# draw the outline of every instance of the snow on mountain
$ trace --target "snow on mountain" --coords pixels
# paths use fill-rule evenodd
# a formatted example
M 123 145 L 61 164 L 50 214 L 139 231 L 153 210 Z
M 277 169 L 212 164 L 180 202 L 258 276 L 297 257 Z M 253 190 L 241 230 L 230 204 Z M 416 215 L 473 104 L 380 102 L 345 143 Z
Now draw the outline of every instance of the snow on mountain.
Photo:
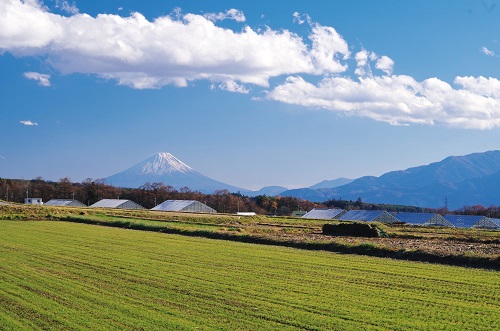
M 141 170 L 142 174 L 152 174 L 161 175 L 176 172 L 187 173 L 195 170 L 190 167 L 181 161 L 171 154 L 163 152 L 164 153 L 158 153 L 147 159 Z

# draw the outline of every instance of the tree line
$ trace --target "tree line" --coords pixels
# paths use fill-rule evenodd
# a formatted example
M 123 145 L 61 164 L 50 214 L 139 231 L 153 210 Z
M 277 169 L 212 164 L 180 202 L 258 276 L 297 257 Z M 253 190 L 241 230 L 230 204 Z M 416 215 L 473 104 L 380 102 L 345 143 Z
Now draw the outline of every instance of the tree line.
M 238 193 L 232 193 L 227 190 L 219 190 L 211 194 L 204 194 L 198 191 L 193 191 L 187 187 L 177 189 L 163 183 L 147 183 L 135 189 L 127 188 L 120 188 L 109 185 L 104 180 L 95 180 L 88 178 L 81 182 L 73 182 L 66 177 L 54 182 L 37 177 L 31 180 L 7 179 L 0 178 L 0 199 L 13 202 L 23 203 L 25 197 L 40 198 L 45 202 L 54 199 L 72 199 L 80 201 L 86 205 L 90 205 L 102 199 L 126 199 L 131 200 L 149 209 L 167 200 L 197 200 L 213 208 L 222 213 L 235 213 L 239 211 L 254 212 L 258 214 L 289 215 L 295 210 L 309 210 L 320 207 L 326 207 L 322 204 L 313 203 L 306 200 L 290 197 L 272 197 L 263 195 L 254 197 L 245 196 Z
M 69 178 L 65 177 L 55 182 L 38 177 L 31 180 L 8 179 L 0 178 L 0 200 L 23 203 L 25 197 L 40 198 L 45 202 L 54 199 L 75 199 L 86 205 L 90 205 L 102 199 L 126 199 L 131 200 L 149 209 L 167 200 L 197 200 L 209 206 L 222 213 L 235 213 L 239 211 L 250 211 L 259 214 L 286 216 L 297 210 L 309 211 L 314 208 L 338 208 L 348 210 L 358 209 L 371 210 L 385 210 L 391 212 L 432 212 L 442 214 L 451 213 L 447 209 L 443 208 L 438 209 L 399 205 L 364 203 L 360 197 L 356 200 L 331 199 L 321 203 L 316 203 L 293 197 L 288 197 L 260 195 L 253 197 L 245 196 L 239 193 L 232 193 L 227 190 L 216 191 L 212 194 L 206 194 L 184 187 L 177 189 L 163 183 L 146 183 L 138 188 L 120 188 L 109 185 L 103 180 L 95 180 L 88 178 L 80 182 L 72 182 Z M 500 218 L 500 206 L 490 206 L 474 205 L 461 208 L 451 212 L 456 214 L 471 215 L 477 215 Z

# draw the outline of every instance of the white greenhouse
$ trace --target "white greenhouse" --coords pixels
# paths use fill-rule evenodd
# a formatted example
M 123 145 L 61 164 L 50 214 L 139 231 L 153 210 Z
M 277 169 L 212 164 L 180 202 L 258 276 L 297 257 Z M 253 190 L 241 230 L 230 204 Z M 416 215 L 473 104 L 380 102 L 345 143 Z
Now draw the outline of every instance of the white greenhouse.
M 43 205 L 48 206 L 52 206 L 71 207 L 85 207 L 86 205 L 77 200 L 67 199 L 52 199 L 50 200 Z
M 444 216 L 445 219 L 449 222 L 455 227 L 460 228 L 473 228 L 476 224 L 476 223 L 487 220 L 487 216 L 465 215 L 455 215 L 449 214 Z
M 303 214 L 302 218 L 309 219 L 334 219 L 339 216 L 345 212 L 345 210 L 341 209 L 314 208 L 304 215 Z
M 399 221 L 412 225 L 425 226 L 435 226 L 452 227 L 454 226 L 440 215 L 435 213 L 421 213 L 403 212 L 399 212 L 394 215 Z
M 216 210 L 198 201 L 194 200 L 168 200 L 151 209 L 151 210 L 156 211 L 184 212 L 205 213 L 216 213 Z
M 103 199 L 90 206 L 92 208 L 110 208 L 129 209 L 145 209 L 142 206 L 130 200 L 120 199 Z

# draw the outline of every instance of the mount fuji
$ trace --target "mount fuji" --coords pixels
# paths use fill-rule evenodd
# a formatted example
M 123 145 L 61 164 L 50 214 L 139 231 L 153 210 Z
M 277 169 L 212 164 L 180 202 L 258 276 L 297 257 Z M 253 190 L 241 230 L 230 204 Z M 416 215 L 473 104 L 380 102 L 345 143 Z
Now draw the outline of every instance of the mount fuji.
M 148 182 L 152 183 L 157 182 L 162 182 L 163 184 L 172 186 L 176 189 L 187 187 L 194 191 L 199 191 L 203 193 L 210 194 L 217 190 L 222 190 L 226 189 L 231 192 L 240 192 L 243 194 L 249 194 L 251 191 L 220 182 L 210 178 L 198 172 L 169 153 L 158 153 L 123 171 L 108 177 L 104 178 L 108 184 L 119 187 L 136 188 L 141 186 Z

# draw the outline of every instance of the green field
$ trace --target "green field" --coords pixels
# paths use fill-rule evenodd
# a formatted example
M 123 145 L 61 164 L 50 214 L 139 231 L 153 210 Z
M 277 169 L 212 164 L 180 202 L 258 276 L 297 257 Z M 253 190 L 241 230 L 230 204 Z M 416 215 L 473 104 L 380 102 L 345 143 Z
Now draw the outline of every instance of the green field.
M 315 251 L 207 239 L 73 223 L 45 221 L 0 221 L 0 330 L 347 330 L 500 330 L 500 272 Z

